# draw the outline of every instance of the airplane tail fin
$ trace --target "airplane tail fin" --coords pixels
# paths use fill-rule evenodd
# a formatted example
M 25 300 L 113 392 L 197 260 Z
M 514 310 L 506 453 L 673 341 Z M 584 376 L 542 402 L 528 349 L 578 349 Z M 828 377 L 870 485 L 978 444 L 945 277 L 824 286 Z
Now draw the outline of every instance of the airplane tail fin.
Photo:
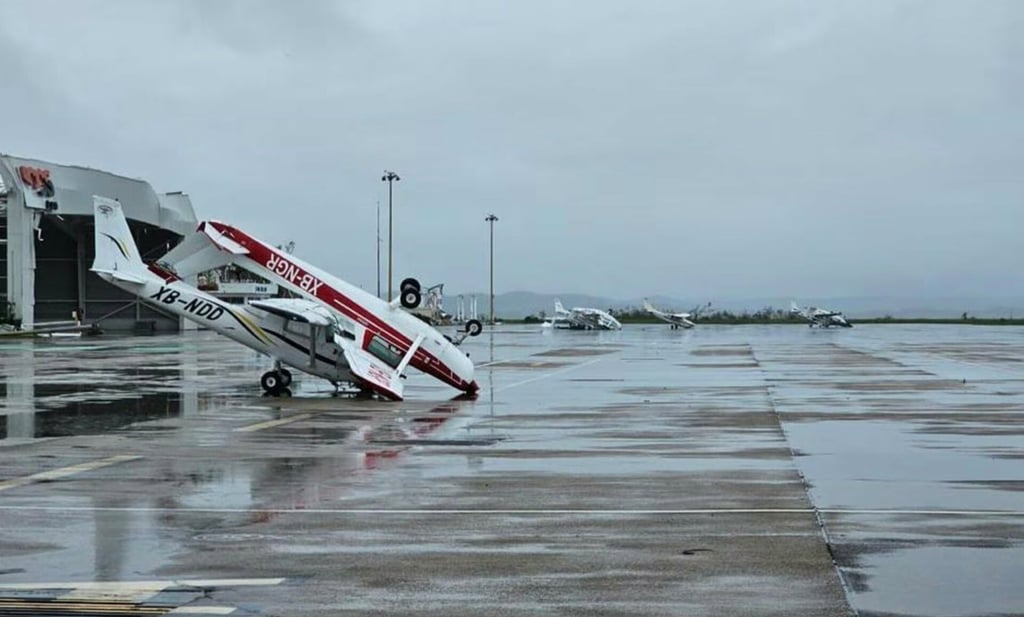
M 656 310 L 647 298 L 643 298 L 642 303 L 643 309 L 649 312 L 655 312 Z
M 555 309 L 556 313 L 567 313 L 566 309 L 565 309 L 560 300 L 561 299 L 555 299 Z
M 148 270 L 141 258 L 120 205 L 117 201 L 94 195 L 95 233 L 95 257 L 91 270 L 108 278 L 112 278 L 131 283 L 144 283 L 147 277 Z
M 790 312 L 794 314 L 802 314 L 803 310 L 793 301 L 791 301 L 791 305 Z

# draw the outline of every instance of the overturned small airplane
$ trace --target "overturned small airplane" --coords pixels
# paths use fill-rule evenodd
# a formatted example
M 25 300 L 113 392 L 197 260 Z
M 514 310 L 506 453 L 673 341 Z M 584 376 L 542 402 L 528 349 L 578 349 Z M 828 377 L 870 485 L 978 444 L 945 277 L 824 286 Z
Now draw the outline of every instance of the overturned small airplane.
M 643 298 L 643 309 L 658 318 L 670 324 L 672 329 L 676 329 L 680 328 L 687 329 L 694 327 L 695 323 L 691 320 L 698 318 L 700 314 L 710 306 L 710 303 L 704 305 L 700 305 L 688 312 L 683 312 L 673 313 L 659 310 L 652 305 L 647 298 Z
M 801 317 L 808 321 L 809 327 L 814 327 L 825 328 L 836 327 L 851 328 L 852 325 L 841 312 L 833 311 L 815 307 L 802 308 L 792 301 L 791 306 L 790 313 Z
M 386 399 L 402 400 L 404 371 L 411 365 L 467 393 L 477 392 L 473 362 L 446 337 L 422 321 L 400 309 L 355 288 L 360 293 L 339 294 L 336 287 L 348 285 L 254 239 L 245 240 L 266 259 L 281 260 L 306 288 L 334 293 L 333 299 L 339 308 L 330 309 L 322 298 L 279 298 L 256 301 L 246 305 L 230 305 L 184 282 L 181 274 L 165 264 L 145 265 L 140 257 L 118 202 L 95 196 L 96 256 L 92 270 L 108 281 L 150 302 L 220 333 L 275 360 L 275 368 L 262 375 L 261 384 L 268 393 L 279 392 L 292 381 L 286 366 L 326 379 L 336 386 L 347 382 Z M 221 236 L 222 244 L 208 244 L 213 253 L 202 253 L 210 237 L 200 233 L 190 236 L 168 255 L 180 249 L 193 258 L 184 265 L 208 269 L 200 265 L 209 258 L 223 266 L 235 260 L 216 258 L 221 245 L 229 247 L 227 254 L 233 258 L 249 255 L 234 242 Z M 419 288 L 407 281 L 401 298 L 411 303 L 419 298 Z M 479 323 L 467 325 L 467 335 L 478 334 L 482 327 Z
M 607 312 L 599 309 L 574 307 L 571 311 L 564 308 L 559 299 L 555 299 L 555 315 L 551 324 L 564 324 L 564 328 L 582 330 L 620 330 L 623 326 L 618 320 Z

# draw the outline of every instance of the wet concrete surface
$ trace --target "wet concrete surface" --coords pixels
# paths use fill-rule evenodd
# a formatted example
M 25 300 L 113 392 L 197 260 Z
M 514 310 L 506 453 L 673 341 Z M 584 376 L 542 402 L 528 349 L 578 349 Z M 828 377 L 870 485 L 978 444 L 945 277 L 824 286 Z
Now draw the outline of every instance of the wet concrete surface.
M 0 428 L 0 598 L 111 597 L 184 608 L 236 607 L 236 614 L 601 615 L 1024 615 L 1024 439 L 1024 332 L 1015 328 L 932 326 L 863 326 L 839 332 L 788 326 L 699 327 L 688 332 L 647 325 L 604 334 L 504 326 L 466 343 L 484 391 L 474 400 L 452 399 L 456 392 L 411 373 L 403 404 L 331 396 L 330 385 L 299 376 L 291 398 L 260 398 L 255 380 L 268 362 L 213 334 L 0 342 Z

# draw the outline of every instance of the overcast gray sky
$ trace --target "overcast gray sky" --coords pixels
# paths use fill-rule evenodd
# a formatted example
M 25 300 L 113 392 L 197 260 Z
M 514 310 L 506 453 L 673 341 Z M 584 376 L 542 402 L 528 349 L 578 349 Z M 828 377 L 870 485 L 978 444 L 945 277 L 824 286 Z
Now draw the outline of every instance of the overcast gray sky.
M 1024 287 L 1024 2 L 998 1 L 556 1 L 92 1 L 1 0 L 0 27 L 2 151 L 145 178 L 159 191 L 189 192 L 199 217 L 225 219 L 272 243 L 295 240 L 299 256 L 373 291 L 376 199 L 386 214 L 385 167 L 402 175 L 395 194 L 395 277 L 447 282 L 450 292 L 487 289 L 487 213 L 496 213 L 496 291 L 584 292 L 623 298 L 657 293 L 686 297 L 885 295 L 1022 295 Z

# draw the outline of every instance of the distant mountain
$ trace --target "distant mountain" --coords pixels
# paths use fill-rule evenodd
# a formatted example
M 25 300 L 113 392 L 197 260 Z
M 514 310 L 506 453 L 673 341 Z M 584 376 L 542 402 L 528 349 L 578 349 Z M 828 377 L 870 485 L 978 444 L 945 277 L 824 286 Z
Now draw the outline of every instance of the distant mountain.
M 652 294 L 650 301 L 659 308 L 675 310 L 687 310 L 710 301 L 713 309 L 726 310 L 737 313 L 745 311 L 752 312 L 767 307 L 787 310 L 792 300 L 803 306 L 818 306 L 842 311 L 851 318 L 890 317 L 957 318 L 965 312 L 974 317 L 1024 317 L 1024 296 L 1008 297 L 840 297 L 773 297 L 734 299 L 698 298 L 677 298 Z M 553 314 L 555 298 L 560 299 L 567 309 L 575 306 L 617 310 L 641 307 L 642 298 L 619 299 L 576 293 L 550 294 L 522 291 L 515 291 L 495 295 L 495 312 L 498 317 L 521 318 L 544 311 L 548 315 Z M 475 293 L 463 297 L 477 296 L 479 315 L 487 315 L 489 310 L 487 293 Z M 458 294 L 445 293 L 445 309 L 455 313 Z

